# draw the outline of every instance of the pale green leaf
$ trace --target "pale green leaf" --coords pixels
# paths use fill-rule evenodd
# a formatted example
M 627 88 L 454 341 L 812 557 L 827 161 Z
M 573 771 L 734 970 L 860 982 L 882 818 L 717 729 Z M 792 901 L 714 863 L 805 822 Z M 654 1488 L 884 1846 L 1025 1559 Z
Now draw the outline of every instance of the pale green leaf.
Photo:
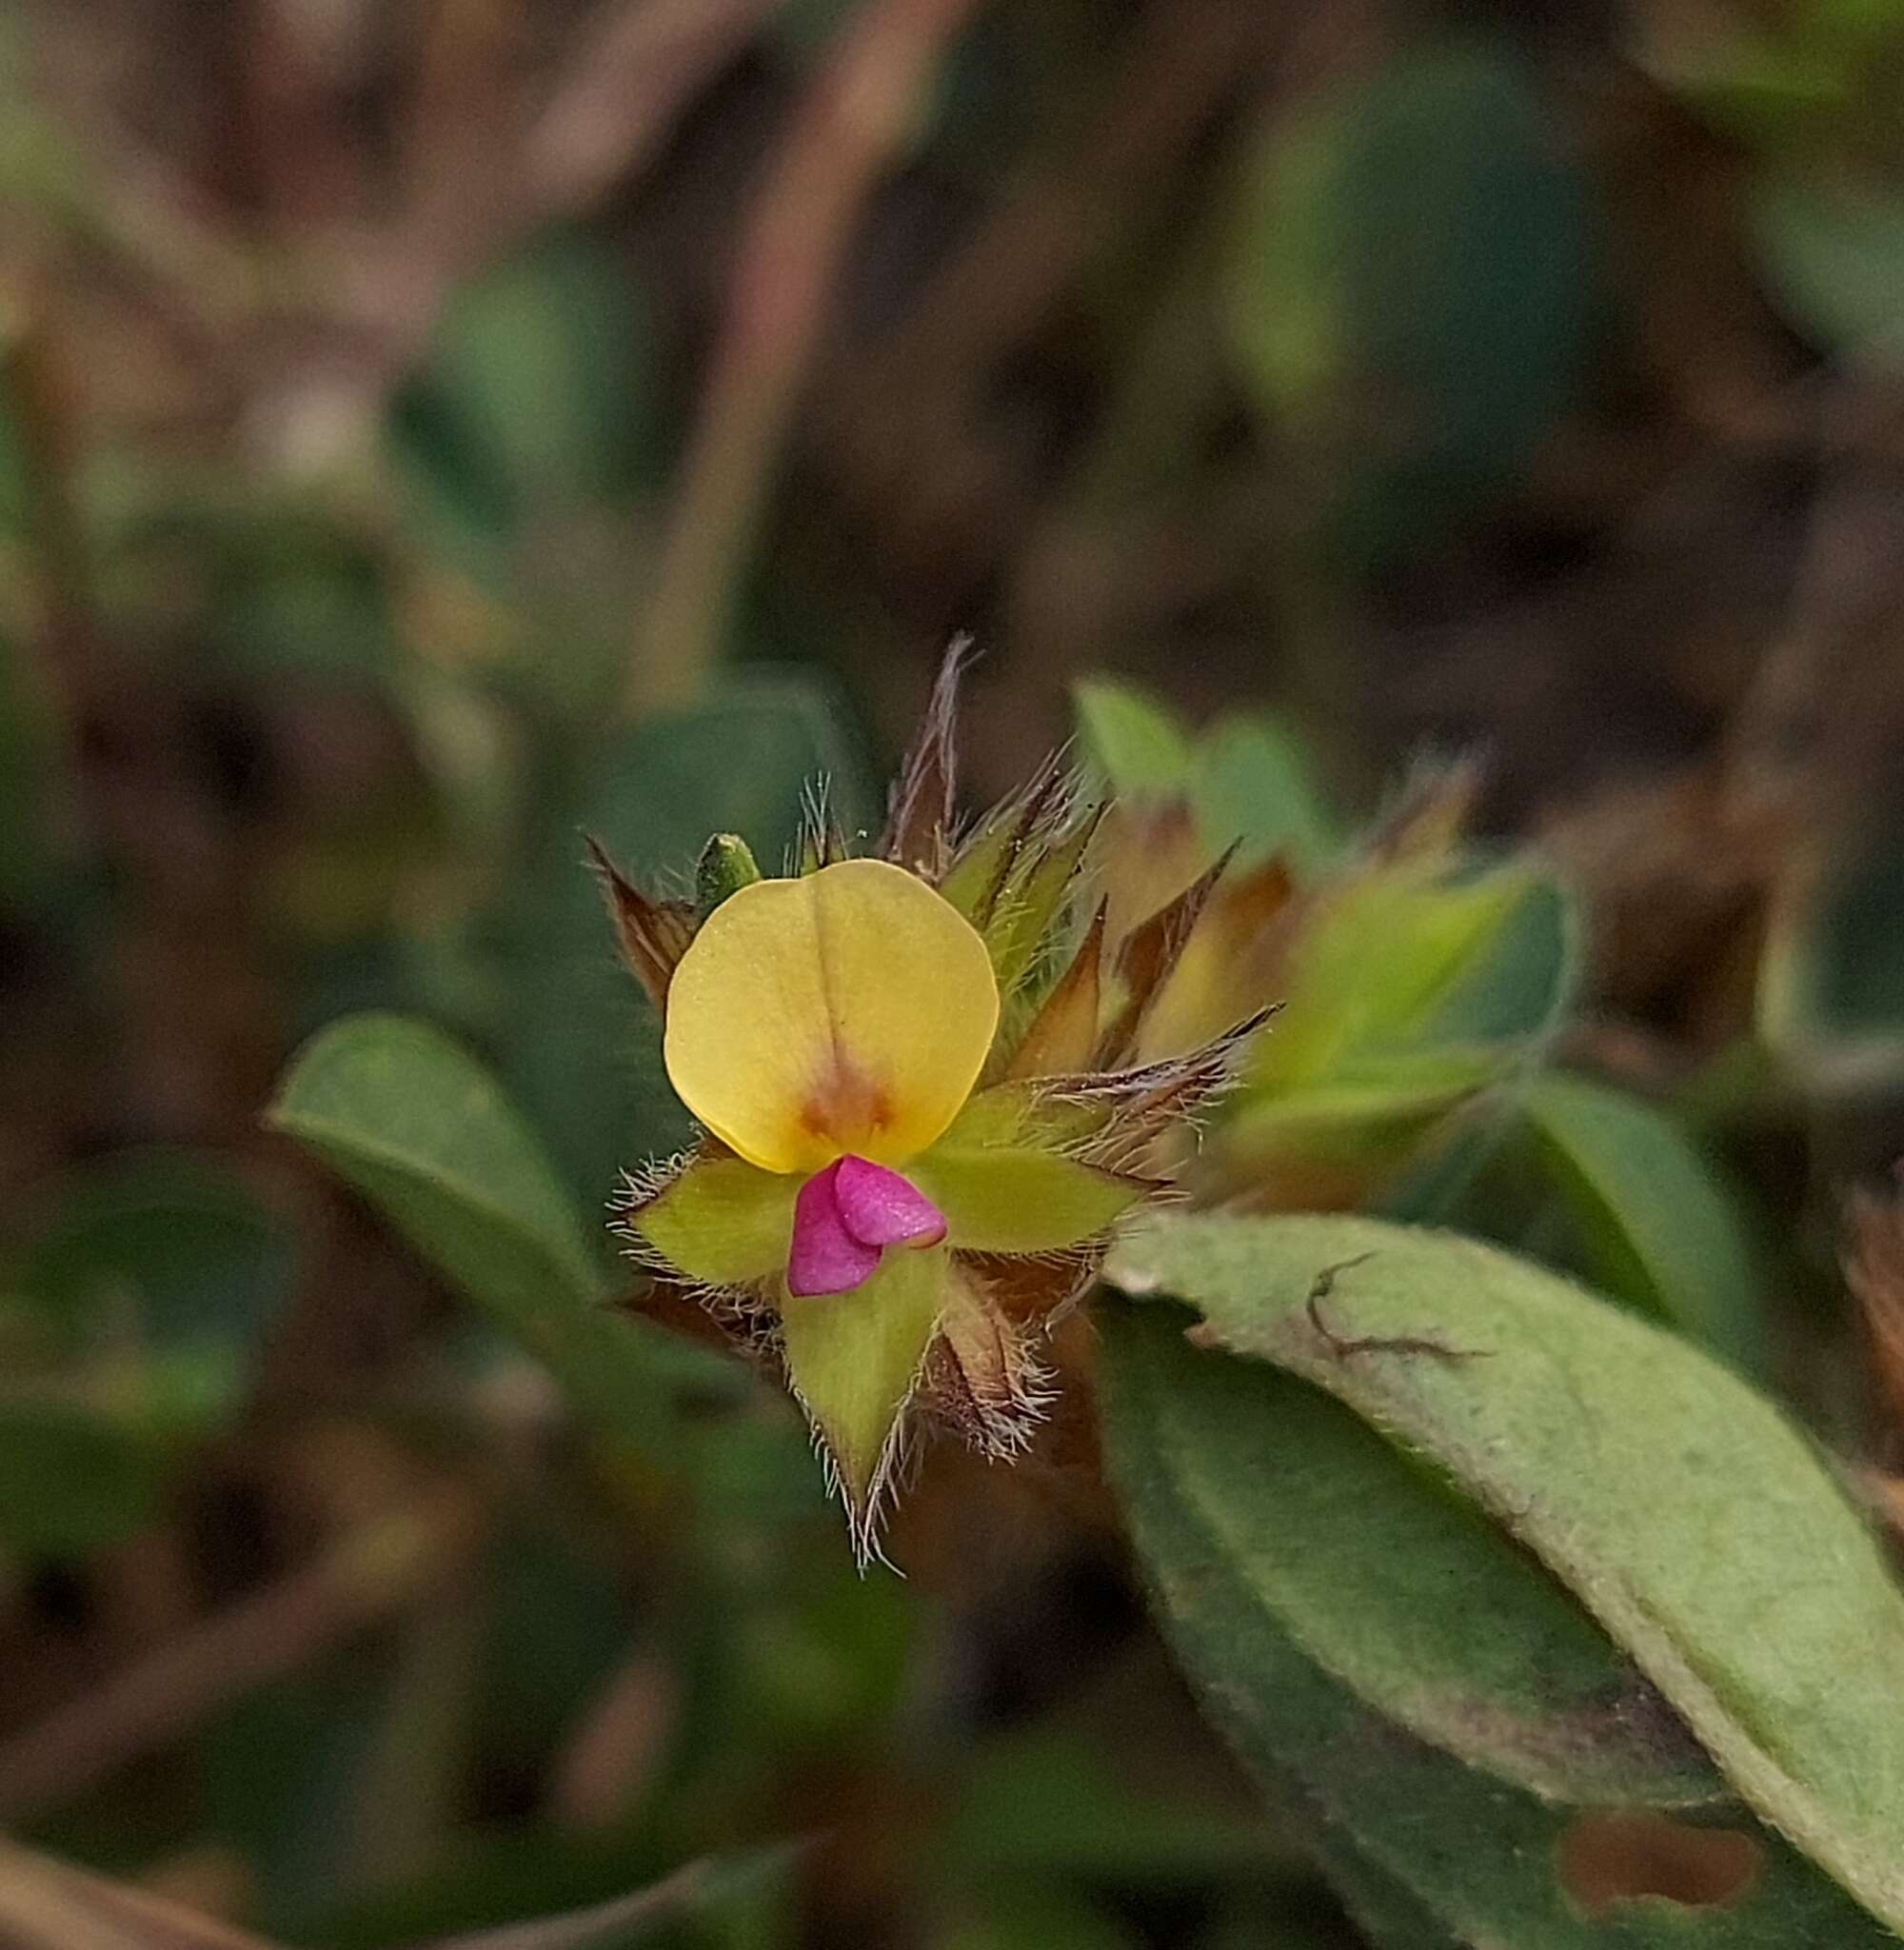
M 1862 364 L 1894 370 L 1904 358 L 1904 195 L 1894 189 L 1776 170 L 1760 181 L 1749 204 L 1752 233 L 1775 295 L 1796 326 L 1824 349 Z
M 391 428 L 396 456 L 431 508 L 478 538 L 488 541 L 582 496 L 624 493 L 652 476 L 664 454 L 651 320 L 645 299 L 618 253 L 578 233 L 545 235 L 525 251 L 487 268 L 454 292 L 436 327 L 421 368 L 394 402 Z
M 1595 322 L 1596 263 L 1587 181 L 1556 137 L 1553 112 L 1531 68 L 1501 41 L 1454 34 L 1409 43 L 1275 111 L 1246 172 L 1230 262 L 1227 325 L 1240 377 L 1280 439 L 1301 443 L 1326 489 L 1314 517 L 1354 566 L 1368 566 L 1428 539 L 1495 492 L 1577 394 Z
M 1361 1220 L 1303 1216 L 1271 1220 L 1180 1218 L 1152 1221 L 1116 1255 L 1113 1277 L 1127 1289 L 1190 1298 L 1202 1313 L 1205 1344 L 1283 1367 L 1328 1391 L 1404 1450 L 1420 1456 L 1562 1583 L 1675 1709 L 1741 1798 L 1884 1922 L 1904 1924 L 1904 1870 L 1894 1841 L 1904 1823 L 1904 1604 L 1878 1547 L 1806 1440 L 1751 1386 L 1690 1343 L 1531 1264 L 1473 1242 Z M 1319 1326 L 1305 1303 L 1324 1268 L 1336 1266 Z
M 230 1167 L 210 1153 L 151 1148 L 119 1154 L 72 1176 L 59 1204 L 13 1270 L 13 1285 L 41 1305 L 70 1343 L 82 1343 L 115 1324 L 149 1347 L 181 1350 L 250 1348 L 270 1329 L 288 1295 L 291 1246 L 287 1227 Z
M 1814 1092 L 1851 1095 L 1891 1089 L 1904 1073 L 1904 938 L 1895 922 L 1904 905 L 1904 831 L 1892 825 L 1852 858 L 1835 863 L 1796 900 L 1775 911 L 1760 963 L 1756 1025 L 1765 1044 Z
M 1486 959 L 1519 907 L 1543 885 L 1531 867 L 1514 863 L 1453 882 L 1411 869 L 1379 869 L 1348 878 L 1324 898 L 1318 913 L 1292 947 L 1285 978 L 1287 997 L 1273 1032 L 1255 1045 L 1246 1084 L 1249 1092 L 1282 1089 L 1324 1080 L 1353 1055 L 1406 1050 L 1432 1036 L 1438 1014 Z
M 169 1472 L 167 1446 L 131 1414 L 110 1412 L 104 1404 L 50 1396 L 0 1396 L 0 1543 L 10 1554 L 28 1559 L 77 1557 L 125 1541 L 159 1517 Z
M 1148 1385 L 1141 1467 L 1164 1472 L 1184 1510 L 1223 1557 L 1230 1576 L 1333 1679 L 1414 1735 L 1538 1796 L 1676 1805 L 1722 1799 L 1725 1786 L 1664 1701 L 1555 1581 L 1473 1505 L 1398 1452 L 1339 1403 L 1303 1382 L 1257 1363 L 1160 1347 L 1156 1326 L 1141 1337 L 1179 1386 Z
M 1499 1076 L 1505 1059 L 1498 1050 L 1458 1048 L 1403 1053 L 1345 1065 L 1340 1073 L 1285 1090 L 1245 1090 L 1238 1095 L 1223 1131 L 1224 1156 L 1245 1170 L 1252 1161 L 1296 1158 L 1345 1164 L 1364 1163 L 1417 1139 L 1437 1120 Z
M 1268 717 L 1221 718 L 1203 734 L 1195 750 L 1190 796 L 1200 836 L 1213 859 L 1236 844 L 1242 866 L 1280 856 L 1300 873 L 1319 866 L 1339 847 L 1339 834 L 1324 805 L 1302 746 L 1285 727 Z
M 1489 1609 L 1511 1574 L 1512 1545 L 1465 1562 L 1457 1531 L 1432 1520 L 1418 1554 L 1406 1521 L 1444 1491 L 1427 1476 L 1392 1522 L 1348 1501 L 1352 1482 L 1330 1487 L 1339 1451 L 1326 1436 L 1321 1456 L 1253 1446 L 1305 1390 L 1267 1366 L 1188 1346 L 1176 1308 L 1107 1306 L 1103 1370 L 1109 1461 L 1171 1642 L 1217 1721 L 1234 1741 L 1290 1830 L 1304 1837 L 1371 1940 L 1388 1950 L 1876 1950 L 1892 1939 L 1830 1880 L 1733 1799 L 1678 1810 L 1636 1808 L 1665 1840 L 1665 1864 L 1631 1863 L 1637 1888 L 1662 1891 L 1590 1909 L 1567 1880 L 1568 1848 L 1618 1800 L 1611 1772 L 1637 1762 L 1631 1785 L 1646 1782 L 1646 1731 L 1669 1740 L 1673 1721 L 1651 1708 L 1622 1717 L 1614 1701 L 1636 1702 L 1630 1673 L 1601 1701 L 1576 1691 L 1607 1658 L 1583 1646 L 1579 1627 L 1550 1623 L 1524 1644 L 1492 1644 Z M 1348 1663 L 1374 1649 L 1413 1711 L 1414 1726 L 1385 1715 L 1329 1668 L 1346 1662 L 1333 1637 L 1324 1664 L 1316 1635 L 1331 1622 L 1364 1632 Z M 1740 1869 L 1699 1901 L 1670 1874 L 1693 1829 L 1716 1829 Z M 1291 1493 L 1301 1536 L 1318 1540 L 1325 1562 L 1292 1587 L 1293 1564 L 1265 1576 Z M 1258 1458 L 1230 1493 L 1208 1482 L 1192 1498 L 1180 1463 L 1192 1453 L 1208 1472 L 1241 1455 Z M 1533 1794 L 1497 1764 L 1512 1750 L 1519 1773 L 1534 1761 L 1554 1793 Z M 1537 1627 L 1530 1591 L 1506 1599 L 1516 1629 Z M 1428 1640 L 1410 1700 L 1409 1651 L 1418 1637 Z M 1295 1493 L 1272 1456 L 1314 1479 Z M 1396 1455 L 1378 1491 L 1386 1498 L 1407 1462 Z M 1224 1535 L 1209 1527 L 1213 1506 L 1228 1497 Z M 1334 1535 L 1313 1528 L 1339 1496 Z M 1461 1661 L 1462 1627 L 1479 1643 L 1472 1662 Z M 1459 1748 L 1497 1764 L 1468 1765 L 1450 1736 L 1459 1731 Z M 1538 1646 L 1547 1654 L 1554 1691 L 1543 1689 Z

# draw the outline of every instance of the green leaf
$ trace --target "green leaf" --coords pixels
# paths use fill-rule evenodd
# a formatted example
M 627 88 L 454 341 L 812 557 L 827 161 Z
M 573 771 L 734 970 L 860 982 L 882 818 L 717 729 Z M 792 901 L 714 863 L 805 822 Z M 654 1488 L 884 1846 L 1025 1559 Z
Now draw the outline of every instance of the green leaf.
M 1635 50 L 1655 82 L 1682 99 L 1728 139 L 1762 152 L 1805 140 L 1808 132 L 1845 113 L 1851 77 L 1841 62 L 1768 36 L 1742 33 L 1725 46 L 1680 49 L 1642 47 Z
M 1184 795 L 1191 782 L 1193 763 L 1191 740 L 1179 721 L 1161 705 L 1132 687 L 1105 680 L 1088 680 L 1073 686 L 1073 698 L 1086 756 L 1105 777 L 1113 793 L 1139 801 L 1175 800 Z
M 505 1077 L 549 1144 L 574 1196 L 598 1211 L 624 1168 L 683 1148 L 690 1126 L 664 1076 L 657 1017 L 617 959 L 597 880 L 585 866 L 580 832 L 594 834 L 627 872 L 650 885 L 664 881 L 683 890 L 711 832 L 739 833 L 770 873 L 783 871 L 797 832 L 803 794 L 817 780 L 830 779 L 837 814 L 849 831 L 861 828 L 870 809 L 863 766 L 829 690 L 800 677 L 761 671 L 731 680 L 702 706 L 655 717 L 614 738 L 597 756 L 553 821 L 514 943 L 517 982 L 501 1050 Z
M 1251 1095 L 1327 1082 L 1353 1059 L 1401 1054 L 1441 1038 L 1441 1021 L 1494 953 L 1517 911 L 1543 885 L 1530 866 L 1512 863 L 1458 881 L 1437 880 L 1414 868 L 1378 869 L 1343 881 L 1291 947 L 1285 975 L 1286 1002 L 1273 1031 L 1255 1045 L 1246 1086 Z
M 1456 1049 L 1405 1053 L 1346 1065 L 1324 1080 L 1280 1091 L 1246 1091 L 1238 1097 L 1221 1134 L 1226 1157 L 1244 1170 L 1253 1163 L 1291 1159 L 1349 1164 L 1372 1162 L 1421 1136 L 1434 1123 L 1499 1075 L 1503 1061 L 1497 1051 Z
M 846 1494 L 856 1542 L 868 1543 L 895 1453 L 894 1434 L 942 1311 L 947 1265 L 945 1247 L 888 1250 L 876 1273 L 849 1293 L 788 1301 L 781 1320 L 787 1379 L 823 1442 Z
M 1213 858 L 1240 843 L 1239 864 L 1247 866 L 1275 856 L 1284 857 L 1300 875 L 1316 869 L 1339 848 L 1340 835 L 1322 800 L 1302 746 L 1294 735 L 1272 718 L 1257 716 L 1221 718 L 1204 732 L 1195 750 L 1190 795 L 1200 836 Z
M 1010 1875 L 1049 1880 L 1059 1875 L 1118 1887 L 1174 1886 L 1251 1878 L 1278 1866 L 1282 1845 L 1259 1821 L 1222 1800 L 1165 1791 L 1165 1783 L 1135 1779 L 1118 1745 L 1091 1744 L 1078 1734 L 1042 1730 L 982 1749 L 961 1775 L 956 1806 L 941 1835 L 942 1874 L 951 1887 Z
M 1904 192 L 1780 171 L 1761 180 L 1749 204 L 1752 234 L 1776 297 L 1799 329 L 1829 352 L 1869 366 L 1894 369 L 1904 358 Z
M 1452 38 L 1397 52 L 1374 71 L 1315 94 L 1295 116 L 1279 109 L 1248 174 L 1229 274 L 1228 333 L 1243 379 L 1280 436 L 1301 442 L 1330 491 L 1319 507 L 1321 527 L 1350 562 L 1366 567 L 1433 535 L 1492 495 L 1577 393 L 1595 313 L 1595 256 L 1586 180 L 1556 141 L 1553 115 L 1525 65 L 1499 45 Z
M 345 1813 L 373 1743 L 383 1674 L 375 1662 L 335 1651 L 235 1700 L 204 1727 L 194 1743 L 195 1789 L 205 1822 L 251 1865 L 274 1908 L 321 1900 L 348 1877 L 353 1839 Z
M 569 1199 L 537 1140 L 489 1071 L 460 1045 L 426 1022 L 371 1014 L 347 1020 L 320 1033 L 294 1057 L 268 1116 L 272 1125 L 301 1142 L 371 1200 L 405 1238 L 483 1309 L 491 1322 L 547 1364 L 584 1413 L 609 1431 L 650 1448 L 662 1440 L 656 1386 L 640 1331 L 631 1321 L 610 1310 Z
M 778 1572 L 770 1594 L 734 1621 L 723 1648 L 723 1726 L 730 1742 L 724 1755 L 719 1741 L 710 1742 L 698 1759 L 715 1783 L 735 1755 L 837 1748 L 877 1739 L 903 1706 L 926 1621 L 913 1595 L 899 1580 L 867 1580 L 830 1548 L 803 1554 L 797 1573 Z M 810 1443 L 784 1445 L 780 1456 L 782 1523 L 809 1520 L 818 1502 Z M 797 1512 L 784 1502 L 789 1482 L 804 1493 Z
M 1376 1521 L 1403 1562 L 1384 1568 L 1359 1534 L 1374 1511 L 1345 1507 L 1307 1582 L 1309 1602 L 1284 1615 L 1287 1571 L 1264 1578 L 1286 1494 L 1296 1494 L 1299 1522 L 1324 1509 L 1339 1450 L 1325 1420 L 1321 1457 L 1284 1448 L 1306 1490 L 1257 1462 L 1230 1492 L 1187 1494 L 1181 1462 L 1193 1456 L 1206 1474 L 1275 1429 L 1279 1416 L 1309 1391 L 1265 1365 L 1189 1346 L 1174 1308 L 1105 1307 L 1103 1373 L 1109 1464 L 1172 1643 L 1206 1703 L 1293 1832 L 1303 1836 L 1372 1940 L 1391 1950 L 1874 1950 L 1891 1939 L 1826 1878 L 1734 1801 L 1636 1811 L 1665 1839 L 1668 1872 L 1693 1829 L 1719 1829 L 1722 1847 L 1744 1856 L 1717 1900 L 1697 1901 L 1656 1861 L 1633 1863 L 1635 1898 L 1590 1910 L 1568 1853 L 1607 1811 L 1610 1766 L 1622 1755 L 1644 1770 L 1646 1734 L 1670 1741 L 1673 1717 L 1643 1709 L 1616 1733 L 1606 1699 L 1580 1710 L 1572 1690 L 1592 1667 L 1576 1627 L 1553 1625 L 1533 1640 L 1559 1657 L 1560 1696 L 1545 1699 L 1530 1645 L 1495 1644 L 1488 1609 L 1497 1581 L 1441 1548 L 1457 1540 L 1446 1521 L 1431 1522 L 1421 1556 L 1401 1521 Z M 1378 1619 L 1400 1637 L 1377 1648 L 1405 1686 L 1409 1647 L 1426 1627 L 1425 1674 L 1461 1689 L 1438 1699 L 1427 1681 L 1415 1686 L 1416 1727 L 1388 1717 L 1340 1678 L 1291 1623 L 1315 1627 L 1334 1614 L 1352 1626 L 1372 1597 Z M 1519 1772 L 1535 1760 L 1558 1794 L 1534 1795 L 1498 1767 L 1472 1766 L 1423 1730 L 1446 1737 L 1458 1715 L 1469 1752 L 1515 1753 Z M 1517 1626 L 1534 1626 L 1532 1588 L 1508 1601 Z M 1458 1661 L 1463 1624 L 1485 1647 L 1464 1674 Z M 1446 1492 L 1423 1473 L 1407 1509 Z M 1227 1500 L 1225 1536 L 1208 1527 L 1212 1505 Z M 1474 1681 L 1512 1682 L 1502 1703 Z M 1565 1787 L 1571 1758 L 1580 1765 L 1579 1791 Z M 1385 1497 L 1407 1462 L 1393 1455 Z M 1338 1566 L 1349 1577 L 1343 1592 L 1329 1589 Z M 1413 1603 L 1397 1609 L 1413 1570 Z M 1631 1701 L 1634 1677 L 1616 1682 Z
M 337 1950 L 626 1950 L 645 1944 L 755 1943 L 762 1908 L 777 1914 L 785 1908 L 783 1890 L 803 1850 L 800 1843 L 781 1843 L 708 1857 L 660 1876 L 650 1843 L 643 1846 L 619 1829 L 601 1836 L 565 1835 L 545 1824 L 482 1837 L 424 1881 L 351 1896 L 331 1887 L 321 1901 L 296 1903 L 279 1926 L 288 1942 L 330 1944 Z M 636 1876 L 646 1885 L 626 1894 Z
M 480 543 L 502 539 L 526 520 L 586 497 L 623 493 L 657 473 L 663 453 L 655 367 L 655 331 L 644 299 L 618 252 L 577 232 L 548 236 L 459 289 L 440 320 L 426 363 L 395 403 L 391 431 L 398 459 L 428 503 L 458 530 Z
M 683 1922 L 699 1916 L 711 1925 L 723 1912 L 752 1912 L 785 1879 L 801 1851 L 783 1843 L 688 1863 L 649 1887 L 588 1907 L 471 1932 L 416 1946 L 416 1950 L 622 1950 L 672 1934 Z
M 1555 1581 L 1480 1512 L 1323 1392 L 1257 1363 L 1207 1356 L 1179 1360 L 1154 1325 L 1140 1337 L 1152 1362 L 1184 1384 L 1173 1390 L 1153 1380 L 1144 1393 L 1144 1453 L 1131 1466 L 1162 1470 L 1194 1527 L 1222 1553 L 1228 1574 L 1323 1671 L 1378 1714 L 1465 1761 L 1540 1797 L 1679 1806 L 1725 1798 L 1724 1784 L 1661 1699 Z M 1160 1321 L 1180 1335 L 1183 1321 Z
M 1051 1886 L 1036 1889 L 1022 1887 L 962 1892 L 964 1900 L 957 1909 L 969 1910 L 976 1901 L 980 1913 L 958 1915 L 936 1940 L 942 1950 L 1136 1950 L 1145 1940 L 1113 1920 L 1110 1914 L 1076 1893 Z
M 484 1750 L 508 1756 L 511 1765 L 548 1766 L 626 1655 L 640 1614 L 631 1595 L 621 1587 L 613 1556 L 568 1533 L 564 1512 L 543 1509 L 508 1525 L 486 1551 L 482 1580 L 486 1611 L 484 1650 L 479 1676 Z
M 300 512 L 275 509 L 249 522 L 232 522 L 197 541 L 199 550 L 215 562 L 216 586 L 208 626 L 213 647 L 229 672 L 246 677 L 365 686 L 387 682 L 398 651 L 387 569 L 360 539 Z
M 1301 1216 L 1268 1221 L 1180 1217 L 1149 1223 L 1113 1257 L 1112 1277 L 1128 1291 L 1178 1295 L 1201 1311 L 1200 1343 L 1288 1370 L 1330 1393 L 1405 1453 L 1418 1456 L 1559 1582 L 1674 1708 L 1742 1800 L 1886 1923 L 1904 1922 L 1904 1876 L 1894 1845 L 1904 1811 L 1904 1609 L 1879 1549 L 1804 1438 L 1744 1382 L 1689 1343 L 1526 1263 L 1472 1242 L 1360 1220 Z M 1324 1267 L 1334 1273 L 1318 1325 L 1305 1303 Z M 1265 1522 L 1261 1486 L 1239 1500 L 1238 1522 Z M 1476 1853 L 1496 1849 L 1501 1836 L 1484 1827 L 1472 1838 Z M 1127 1497 L 1143 1471 L 1130 1461 L 1119 1472 Z
M 1538 861 L 1517 863 L 1527 874 L 1519 899 L 1510 903 L 1497 926 L 1461 968 L 1437 1004 L 1421 1034 L 1434 1044 L 1497 1045 L 1512 1042 L 1525 1048 L 1550 1037 L 1565 1021 L 1577 986 L 1580 962 L 1580 922 L 1577 904 L 1568 887 L 1547 874 Z
M 13 1269 L 15 1289 L 36 1302 L 74 1348 L 120 1323 L 132 1328 L 144 1345 L 171 1350 L 248 1350 L 268 1332 L 288 1298 L 291 1245 L 287 1228 L 234 1171 L 208 1154 L 155 1150 L 121 1154 L 69 1179 L 59 1205 Z
M 1586 1080 L 1550 1072 L 1529 1080 L 1521 1096 L 1546 1170 L 1581 1228 L 1590 1271 L 1604 1290 L 1666 1318 L 1749 1369 L 1764 1354 L 1758 1271 L 1733 1198 L 1721 1178 L 1672 1119 L 1650 1105 Z

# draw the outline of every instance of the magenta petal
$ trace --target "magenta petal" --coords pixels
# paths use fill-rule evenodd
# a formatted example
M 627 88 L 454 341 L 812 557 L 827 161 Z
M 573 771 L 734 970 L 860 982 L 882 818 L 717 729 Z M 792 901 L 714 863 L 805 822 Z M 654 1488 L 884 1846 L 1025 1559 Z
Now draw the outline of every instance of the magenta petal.
M 813 1297 L 847 1292 L 863 1283 L 879 1267 L 880 1246 L 856 1238 L 844 1223 L 838 1195 L 841 1160 L 807 1180 L 797 1194 L 787 1269 L 787 1290 L 794 1297 Z
M 946 1236 L 946 1221 L 940 1209 L 902 1174 L 860 1157 L 847 1154 L 835 1164 L 837 1205 L 847 1232 L 858 1242 L 875 1247 L 898 1244 L 923 1246 L 937 1244 Z

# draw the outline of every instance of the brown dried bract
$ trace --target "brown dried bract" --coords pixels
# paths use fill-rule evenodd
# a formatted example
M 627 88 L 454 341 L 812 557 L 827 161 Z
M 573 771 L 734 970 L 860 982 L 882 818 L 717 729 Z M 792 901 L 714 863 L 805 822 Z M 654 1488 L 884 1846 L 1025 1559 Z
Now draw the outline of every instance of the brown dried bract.
M 966 634 L 955 637 L 942 660 L 923 719 L 891 793 L 886 828 L 880 846 L 880 856 L 936 882 L 942 876 L 947 862 L 954 813 L 957 766 L 956 740 L 959 687 L 974 641 Z
M 696 909 L 685 900 L 653 898 L 645 894 L 624 875 L 599 842 L 585 834 L 591 864 L 599 878 L 623 960 L 659 1010 L 664 1006 L 673 972 L 693 939 L 699 923 Z
M 1125 987 L 1126 1000 L 1119 1015 L 1103 1033 L 1095 1060 L 1100 1066 L 1111 1066 L 1129 1058 L 1151 1005 L 1162 991 L 1211 897 L 1235 856 L 1234 846 L 1223 854 L 1184 891 L 1139 925 L 1119 948 L 1117 971 Z

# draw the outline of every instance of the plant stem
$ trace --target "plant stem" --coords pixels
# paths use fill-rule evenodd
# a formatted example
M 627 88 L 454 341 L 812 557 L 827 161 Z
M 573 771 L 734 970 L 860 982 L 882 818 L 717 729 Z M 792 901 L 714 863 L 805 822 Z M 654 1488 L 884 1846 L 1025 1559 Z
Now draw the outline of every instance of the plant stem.
M 724 321 L 663 554 L 655 596 L 641 625 L 625 697 L 631 711 L 679 704 L 692 697 L 720 652 L 736 584 L 770 488 L 787 428 L 816 351 L 827 305 L 864 202 L 912 130 L 918 99 L 942 55 L 980 5 L 980 0 L 867 0 L 808 94 L 755 207 L 734 268 Z

